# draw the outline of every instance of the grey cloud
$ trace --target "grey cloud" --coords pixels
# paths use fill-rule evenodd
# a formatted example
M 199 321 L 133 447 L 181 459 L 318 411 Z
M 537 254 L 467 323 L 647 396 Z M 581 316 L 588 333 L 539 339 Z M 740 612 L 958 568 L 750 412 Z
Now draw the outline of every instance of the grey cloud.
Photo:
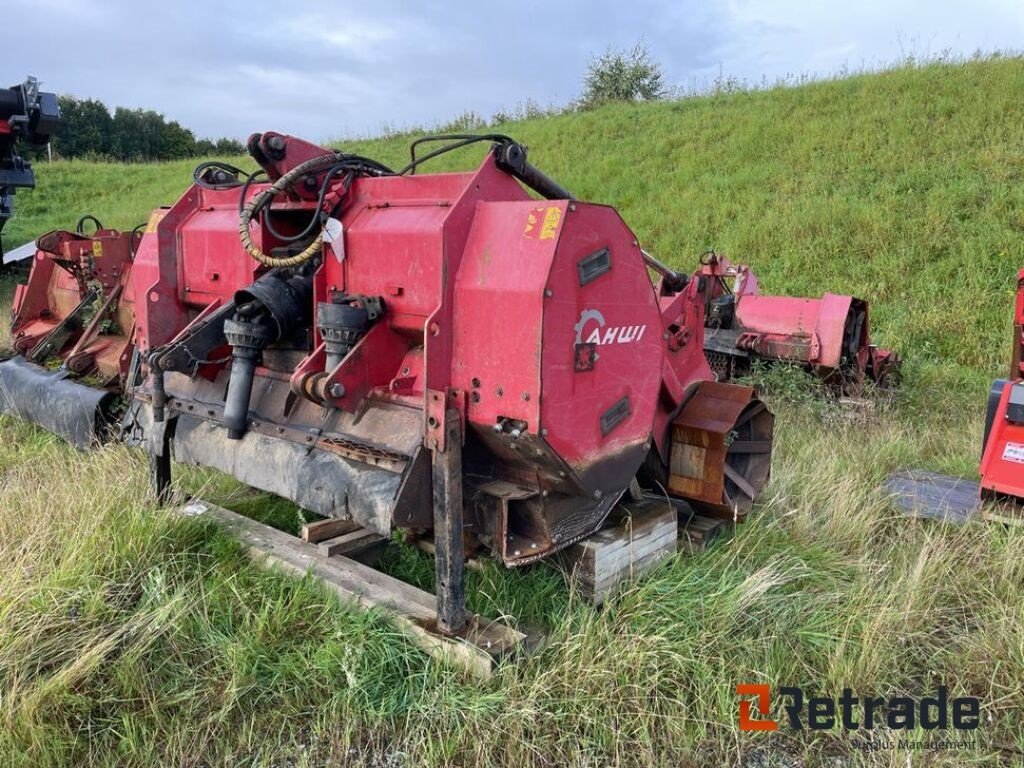
M 665 68 L 670 83 L 702 84 L 721 71 L 750 78 L 839 67 L 847 60 L 896 57 L 897 34 L 914 25 L 953 37 L 955 47 L 968 51 L 977 46 L 1013 45 L 1024 25 L 1014 26 L 1014 0 L 982 0 L 984 7 L 966 10 L 953 2 L 931 4 L 926 14 L 911 0 L 867 0 L 852 11 L 793 0 L 731 0 L 718 2 L 646 0 L 631 3 L 575 0 L 497 5 L 454 0 L 450 2 L 270 2 L 266 0 L 153 3 L 110 0 L 7 0 L 5 58 L 12 83 L 29 72 L 42 78 L 50 88 L 119 105 L 157 109 L 203 135 L 245 137 L 249 132 L 274 128 L 318 139 L 373 132 L 384 125 L 436 124 L 469 109 L 485 115 L 530 99 L 542 104 L 567 102 L 577 94 L 588 59 L 609 46 L 626 47 L 642 37 Z

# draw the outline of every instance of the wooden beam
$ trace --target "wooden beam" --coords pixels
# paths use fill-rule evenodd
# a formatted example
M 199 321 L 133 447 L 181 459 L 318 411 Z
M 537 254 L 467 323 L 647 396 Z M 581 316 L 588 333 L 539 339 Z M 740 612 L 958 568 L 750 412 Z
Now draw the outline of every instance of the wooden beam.
M 431 656 L 461 666 L 474 676 L 487 677 L 492 672 L 496 659 L 525 649 L 526 635 L 502 623 L 477 616 L 471 618 L 462 637 L 449 637 L 430 630 L 436 625 L 437 602 L 433 595 L 354 560 L 344 557 L 321 558 L 317 546 L 249 518 L 205 502 L 196 501 L 174 510 L 179 516 L 212 520 L 234 537 L 263 565 L 301 576 L 311 573 L 343 600 L 363 607 L 380 609 L 388 613 L 397 627 L 407 634 L 411 641 Z
M 764 453 L 770 453 L 772 449 L 772 440 L 735 440 L 727 447 L 727 453 L 746 453 L 748 454 L 755 453 L 759 454 Z
M 346 556 L 353 555 L 383 541 L 384 538 L 373 532 L 366 529 L 359 528 L 342 535 L 319 542 L 318 549 L 321 556 L 327 558 L 334 556 Z
M 622 584 L 644 573 L 677 550 L 677 511 L 664 500 L 645 499 L 639 502 L 620 502 L 619 506 L 629 513 L 619 522 L 603 529 L 559 554 L 559 560 L 565 568 L 567 577 L 574 581 L 581 593 L 595 605 L 599 605 Z
M 316 543 L 358 530 L 360 526 L 353 521 L 336 518 L 326 518 L 306 523 L 302 526 L 301 533 L 302 540 L 311 543 Z
M 741 474 L 726 462 L 722 467 L 725 475 L 734 482 L 742 493 L 752 500 L 757 497 L 757 493 Z

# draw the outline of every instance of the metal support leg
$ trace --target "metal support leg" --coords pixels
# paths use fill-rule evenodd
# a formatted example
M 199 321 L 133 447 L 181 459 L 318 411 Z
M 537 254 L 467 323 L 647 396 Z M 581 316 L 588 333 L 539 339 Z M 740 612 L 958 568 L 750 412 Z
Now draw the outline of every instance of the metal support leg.
M 437 608 L 438 629 L 443 633 L 456 635 L 465 629 L 467 622 L 465 606 L 461 442 L 460 418 L 457 411 L 451 410 L 445 416 L 446 441 L 445 451 L 433 450 L 432 474 Z
M 172 475 L 171 464 L 171 452 L 170 443 L 176 421 L 173 420 L 154 422 L 148 437 L 149 443 L 150 485 L 159 505 L 164 506 L 169 499 Z

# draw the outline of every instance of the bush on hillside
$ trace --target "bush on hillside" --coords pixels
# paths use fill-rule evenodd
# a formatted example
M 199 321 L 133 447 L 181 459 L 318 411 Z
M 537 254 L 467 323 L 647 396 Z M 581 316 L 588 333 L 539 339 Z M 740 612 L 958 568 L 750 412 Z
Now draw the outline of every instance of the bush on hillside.
M 488 126 L 487 120 L 472 110 L 467 110 L 448 122 L 439 126 L 437 130 L 438 134 L 461 133 L 480 131 Z
M 654 60 L 644 44 L 639 42 L 628 51 L 608 49 L 604 54 L 591 60 L 584 78 L 584 90 L 580 100 L 580 107 L 587 108 L 614 101 L 652 101 L 662 99 L 667 94 L 661 65 Z

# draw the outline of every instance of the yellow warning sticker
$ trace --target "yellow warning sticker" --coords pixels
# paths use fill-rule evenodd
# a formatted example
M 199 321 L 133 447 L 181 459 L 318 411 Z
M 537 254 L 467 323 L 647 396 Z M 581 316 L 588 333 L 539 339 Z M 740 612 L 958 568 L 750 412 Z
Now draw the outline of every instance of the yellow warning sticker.
M 552 239 L 556 237 L 561 218 L 561 209 L 555 206 L 533 208 L 529 213 L 524 231 L 524 236 L 543 240 Z
M 537 223 L 536 209 L 530 211 L 524 231 L 524 235 L 528 237 L 535 237 L 534 231 Z
M 541 240 L 551 239 L 555 237 L 557 232 L 561 217 L 561 210 L 557 207 L 548 207 L 545 213 L 544 220 L 541 228 L 540 237 Z
M 145 234 L 152 234 L 157 232 L 157 227 L 160 222 L 167 212 L 165 209 L 157 209 L 152 212 L 147 222 L 147 225 L 145 229 Z

